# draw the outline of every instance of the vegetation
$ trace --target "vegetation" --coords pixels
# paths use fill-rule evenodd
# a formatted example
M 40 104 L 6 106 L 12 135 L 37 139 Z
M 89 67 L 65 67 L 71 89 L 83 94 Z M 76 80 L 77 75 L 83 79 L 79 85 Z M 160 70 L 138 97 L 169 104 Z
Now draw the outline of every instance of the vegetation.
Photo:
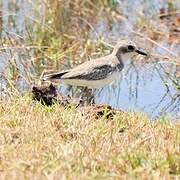
M 121 38 L 125 36 L 121 31 L 128 24 L 134 28 L 126 30 L 130 33 L 125 35 L 143 43 L 151 54 L 150 60 L 152 63 L 160 61 L 165 63 L 175 65 L 167 70 L 163 66 L 156 71 L 163 71 L 166 76 L 162 76 L 162 81 L 167 89 L 167 95 L 172 98 L 171 102 L 166 104 L 167 109 L 173 103 L 172 109 L 179 104 L 179 92 L 180 88 L 179 81 L 179 60 L 172 48 L 178 51 L 179 21 L 177 1 L 166 0 L 166 8 L 159 9 L 158 13 L 154 16 L 145 17 L 142 3 L 142 11 L 133 19 L 133 23 L 129 21 L 128 16 L 124 16 L 122 12 L 122 5 L 115 0 L 46 0 L 42 1 L 24 1 L 32 7 L 33 16 L 28 15 L 22 24 L 25 30 L 24 32 L 16 31 L 17 11 L 24 9 L 14 1 L 9 4 L 8 9 L 16 11 L 8 13 L 0 9 L 0 35 L 1 39 L 0 52 L 1 63 L 0 68 L 1 83 L 0 116 L 0 179 L 116 179 L 180 179 L 180 119 L 174 122 L 166 117 L 162 117 L 153 122 L 147 116 L 141 113 L 127 112 L 119 112 L 110 119 L 108 109 L 104 109 L 102 116 L 98 118 L 92 114 L 95 112 L 88 113 L 83 109 L 78 110 L 73 105 L 65 108 L 57 104 L 49 107 L 33 101 L 31 95 L 27 93 L 33 84 L 38 82 L 40 76 L 44 69 L 58 69 L 75 65 L 94 57 L 101 56 L 109 52 L 112 44 L 117 41 L 117 36 L 109 35 L 115 31 Z M 101 30 L 109 33 L 102 33 L 97 30 L 101 21 L 103 25 Z M 171 87 L 175 89 L 174 95 L 170 91 Z M 4 27 L 5 20 L 6 16 L 8 26 Z M 172 83 L 167 84 L 166 79 L 170 79 Z M 118 23 L 118 29 L 113 29 Z M 137 71 L 137 86 L 139 78 Z M 7 1 L 3 0 L 0 5 Z M 160 54 L 158 47 L 162 50 Z
M 132 179 L 136 178 L 143 179 L 168 179 L 172 178 L 176 179 L 180 178 L 180 148 L 180 126 L 179 122 L 172 122 L 164 118 L 158 120 L 153 122 L 149 120 L 146 116 L 140 113 L 124 112 L 120 112 L 111 119 L 106 119 L 106 115 L 98 119 L 86 114 L 82 116 L 82 111 L 77 111 L 73 106 L 65 109 L 57 104 L 50 107 L 45 107 L 38 103 L 32 101 L 30 95 L 26 95 L 22 97 L 15 96 L 5 101 L 3 99 L 0 104 L 0 140 L 1 144 L 0 175 L 0 179 L 10 179 L 20 177 L 23 179 L 34 179 L 35 177 L 40 179 L 57 179 L 61 178 L 74 179 Z M 107 113 L 106 109 L 103 113 Z

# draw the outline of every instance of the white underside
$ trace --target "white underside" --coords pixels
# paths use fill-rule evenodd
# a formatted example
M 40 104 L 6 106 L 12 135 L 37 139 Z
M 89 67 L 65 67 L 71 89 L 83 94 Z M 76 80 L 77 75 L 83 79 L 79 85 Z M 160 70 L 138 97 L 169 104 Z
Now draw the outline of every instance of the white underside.
M 119 76 L 119 72 L 114 72 L 113 74 L 108 76 L 107 78 L 99 80 L 83 80 L 79 79 L 81 80 L 75 79 L 63 79 L 59 80 L 67 84 L 75 86 L 80 86 L 92 88 L 100 88 L 109 84 L 110 84 L 116 80 Z

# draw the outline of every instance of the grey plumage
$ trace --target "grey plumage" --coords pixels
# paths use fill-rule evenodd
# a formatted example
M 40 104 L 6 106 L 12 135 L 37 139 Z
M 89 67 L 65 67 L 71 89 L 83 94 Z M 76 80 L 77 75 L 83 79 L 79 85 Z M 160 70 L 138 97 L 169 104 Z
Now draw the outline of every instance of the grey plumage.
M 70 77 L 68 78 L 71 79 L 77 79 L 92 80 L 98 80 L 103 79 L 105 78 L 115 70 L 115 67 L 113 67 L 109 65 L 103 65 L 95 67 L 92 69 L 93 70 L 87 73 L 82 73 L 82 74 Z
M 114 80 L 117 76 L 117 73 L 121 71 L 122 70 L 124 66 L 123 61 L 124 55 L 130 54 L 135 52 L 143 55 L 147 54 L 137 49 L 135 45 L 132 43 L 127 43 L 126 41 L 122 41 L 116 45 L 112 53 L 109 55 L 89 61 L 83 63 L 74 68 L 56 73 L 45 75 L 42 80 L 49 80 L 58 79 L 66 83 L 73 85 L 80 86 L 97 87 L 102 86 L 108 84 Z

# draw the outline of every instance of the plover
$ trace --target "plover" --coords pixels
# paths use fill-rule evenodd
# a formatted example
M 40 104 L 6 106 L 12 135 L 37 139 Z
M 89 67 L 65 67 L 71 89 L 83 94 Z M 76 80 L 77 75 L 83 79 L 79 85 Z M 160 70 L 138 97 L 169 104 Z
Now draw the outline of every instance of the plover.
M 88 61 L 81 64 L 71 69 L 70 69 L 56 73 L 55 73 L 44 75 L 43 80 L 59 80 L 65 83 L 70 85 L 77 86 L 92 88 L 99 88 L 109 84 L 116 80 L 118 77 L 118 75 L 122 70 L 124 66 L 123 60 L 124 61 L 127 59 L 132 57 L 136 53 L 147 56 L 148 55 L 144 52 L 138 49 L 136 45 L 132 42 L 128 42 L 124 40 L 122 40 L 116 44 L 111 54 L 110 54 L 106 56 Z

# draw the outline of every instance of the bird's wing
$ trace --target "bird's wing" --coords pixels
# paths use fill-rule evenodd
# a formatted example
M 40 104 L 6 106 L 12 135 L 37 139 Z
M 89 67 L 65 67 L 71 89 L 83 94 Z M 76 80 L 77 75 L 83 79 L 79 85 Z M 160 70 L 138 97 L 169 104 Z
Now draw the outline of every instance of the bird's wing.
M 93 60 L 82 64 L 72 69 L 67 73 L 61 76 L 61 79 L 74 79 L 91 80 L 97 80 L 106 78 L 108 75 L 112 73 L 115 69 L 116 68 L 114 64 L 107 63 L 107 61 L 103 61 L 102 58 L 100 62 L 97 60 Z
M 52 73 L 44 75 L 42 79 L 45 80 L 59 79 L 61 79 L 61 77 L 65 74 L 69 72 L 69 70 L 65 70 L 63 71 L 55 73 Z
M 105 56 L 105 57 L 85 62 L 79 65 L 72 69 L 67 70 L 56 73 L 54 73 L 48 74 L 43 77 L 43 80 L 63 79 L 77 79 L 95 80 L 102 79 L 107 77 L 107 75 L 111 74 L 116 67 L 115 68 L 116 63 L 111 63 L 115 61 L 109 56 Z

